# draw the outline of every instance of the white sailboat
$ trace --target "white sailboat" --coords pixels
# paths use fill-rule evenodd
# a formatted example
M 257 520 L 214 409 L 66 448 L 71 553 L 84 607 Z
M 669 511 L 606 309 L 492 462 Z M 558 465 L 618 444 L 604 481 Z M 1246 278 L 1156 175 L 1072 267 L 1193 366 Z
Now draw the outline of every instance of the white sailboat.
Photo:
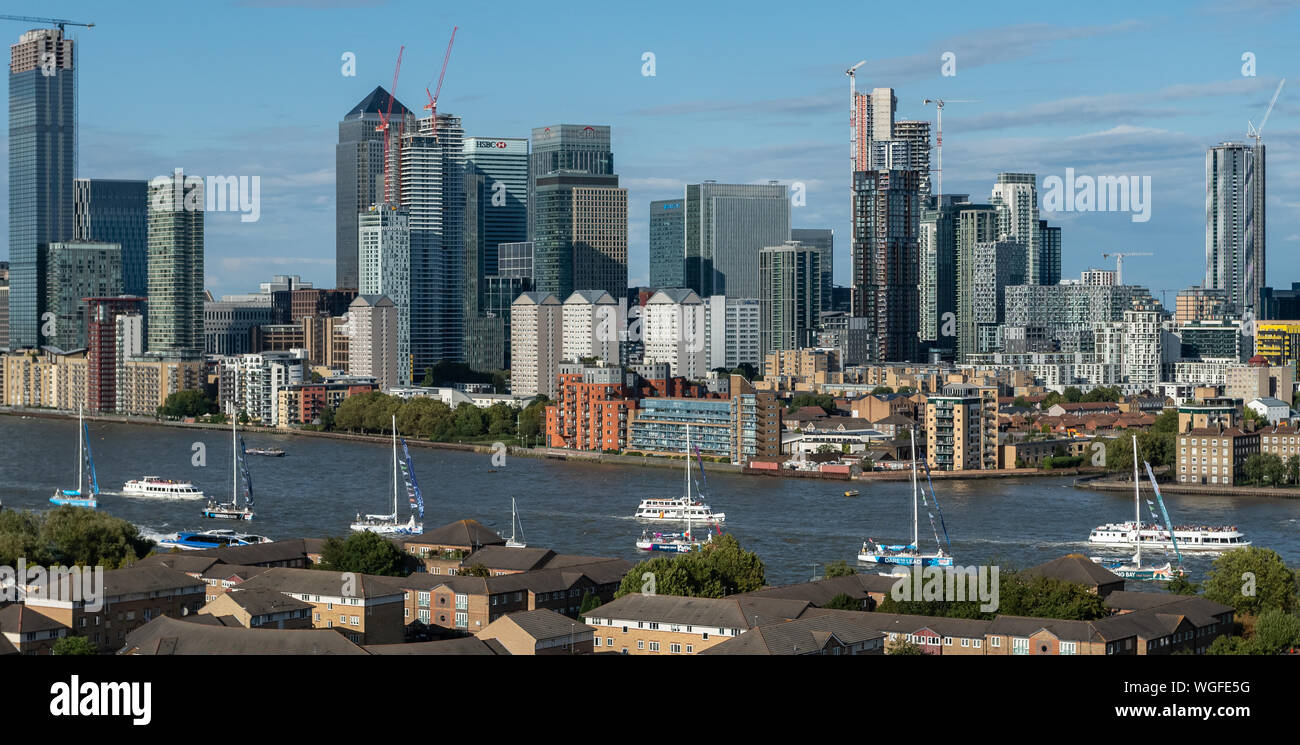
M 685 533 L 669 532 L 652 532 L 645 529 L 635 544 L 638 550 L 655 552 L 684 553 L 699 550 L 701 546 L 712 541 L 712 533 L 706 531 L 706 537 L 702 540 L 695 537 L 692 530 L 692 511 L 686 510 L 685 515 L 686 529 Z M 686 488 L 686 500 L 688 504 L 692 501 L 691 489 L 690 452 L 690 425 L 686 424 L 686 468 L 685 472 Z
M 353 532 L 371 532 L 383 534 L 399 534 L 414 535 L 423 533 L 423 521 L 417 522 L 414 510 L 407 522 L 398 522 L 398 506 L 399 484 L 403 481 L 399 477 L 399 463 L 397 453 L 397 439 L 395 419 L 393 414 L 392 421 L 393 474 L 393 510 L 391 514 L 368 514 L 362 516 L 359 512 L 350 527 Z M 423 503 L 417 486 L 414 481 L 413 470 L 408 451 L 406 465 L 407 476 L 410 480 L 407 484 L 408 491 L 411 495 L 411 501 L 414 505 L 418 501 L 421 518 L 423 514 Z
M 512 524 L 510 537 L 507 539 L 506 546 L 513 548 L 525 548 L 527 545 L 523 539 L 522 527 L 518 520 L 517 515 L 516 500 L 512 496 Z
M 210 499 L 201 513 L 204 518 L 219 519 L 251 520 L 255 517 L 252 507 L 253 497 L 251 481 L 245 465 L 243 474 L 245 489 L 245 503 L 241 508 L 238 497 L 238 489 L 240 477 L 240 468 L 243 464 L 237 436 L 237 420 L 232 415 L 232 489 L 230 502 L 221 502 Z
M 84 422 L 83 408 L 79 406 L 78 476 L 76 489 L 61 489 L 56 491 L 49 501 L 54 504 L 97 509 L 99 490 L 88 440 L 88 431 Z M 90 492 L 87 493 L 86 474 L 88 469 L 90 480 Z
M 1186 574 L 1181 565 L 1175 568 L 1168 560 L 1163 566 L 1154 566 L 1142 567 L 1142 540 L 1134 540 L 1133 544 L 1137 547 L 1131 563 L 1114 562 L 1098 557 L 1092 557 L 1094 562 L 1101 564 L 1122 578 L 1141 580 L 1170 580 L 1176 575 L 1180 576 Z M 1137 465 L 1138 461 L 1137 439 L 1135 435 L 1132 439 L 1133 446 L 1135 519 L 1132 525 L 1135 529 L 1141 526 L 1140 478 Z M 1171 539 L 1172 545 L 1177 548 L 1176 539 Z M 1152 484 L 1156 489 L 1153 473 Z
M 917 458 L 915 444 L 915 430 L 911 431 L 913 513 L 912 518 L 912 541 L 908 544 L 876 544 L 870 538 L 863 542 L 858 558 L 859 562 L 911 567 L 916 566 L 926 567 L 931 566 L 953 566 L 953 559 L 938 546 L 934 554 L 919 551 L 918 490 Z

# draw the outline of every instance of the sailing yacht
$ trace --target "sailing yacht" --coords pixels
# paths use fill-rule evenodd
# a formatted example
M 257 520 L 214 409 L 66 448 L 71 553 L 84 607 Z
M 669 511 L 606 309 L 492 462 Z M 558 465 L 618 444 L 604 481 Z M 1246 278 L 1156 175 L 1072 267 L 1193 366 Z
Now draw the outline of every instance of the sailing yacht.
M 1131 563 L 1111 562 L 1099 557 L 1093 557 L 1093 561 L 1102 565 L 1124 579 L 1147 580 L 1170 580 L 1176 575 L 1181 576 L 1186 574 L 1181 565 L 1181 553 L 1177 549 L 1177 540 L 1175 536 L 1170 541 L 1178 556 L 1179 564 L 1176 568 L 1168 561 L 1162 566 L 1142 566 L 1142 544 L 1145 539 L 1135 541 L 1136 550 Z M 1140 478 L 1137 465 L 1138 461 L 1137 440 L 1136 436 L 1132 438 L 1133 446 L 1135 519 L 1131 526 L 1125 523 L 1125 527 L 1141 526 Z M 1149 464 L 1146 464 L 1156 496 L 1160 500 L 1161 510 L 1167 515 Z
M 912 517 L 912 541 L 908 544 L 877 544 L 869 538 L 863 542 L 858 558 L 858 562 L 893 565 L 910 567 L 919 566 L 925 567 L 932 566 L 944 567 L 953 565 L 953 558 L 942 550 L 942 546 L 937 546 L 935 553 L 921 552 L 918 547 L 918 500 L 917 461 L 915 443 L 915 430 L 911 430 L 913 516 Z M 938 537 L 936 532 L 936 544 L 938 544 Z
M 684 510 L 686 526 L 685 532 L 652 532 L 646 529 L 635 543 L 637 550 L 656 552 L 683 553 L 699 550 L 702 546 L 712 541 L 712 534 L 706 530 L 706 537 L 702 540 L 696 538 L 692 530 L 692 510 Z M 690 465 L 690 425 L 686 424 L 686 468 L 685 472 L 686 484 L 686 504 L 692 504 Z M 722 529 L 717 525 L 719 533 Z
M 242 441 L 236 435 L 237 420 L 232 415 L 232 489 L 230 502 L 221 502 L 210 498 L 201 513 L 204 518 L 219 519 L 251 520 L 254 518 L 253 505 L 253 494 L 250 476 L 242 450 Z M 245 503 L 243 507 L 239 506 L 238 489 L 241 473 L 244 484 Z
M 523 541 L 522 527 L 517 518 L 516 500 L 512 496 L 512 523 L 510 536 L 506 542 L 506 546 L 512 548 L 524 548 L 528 545 Z
M 394 414 L 392 420 L 393 474 L 393 512 L 389 514 L 358 514 L 349 528 L 355 532 L 371 532 L 383 534 L 417 535 L 423 533 L 423 520 L 424 509 L 422 495 L 415 479 L 413 465 L 405 440 L 402 442 L 405 459 L 400 465 L 403 478 L 399 479 L 399 462 L 397 454 L 397 438 Z M 407 522 L 399 522 L 397 517 L 399 484 L 404 481 L 408 494 L 408 498 L 413 510 Z M 417 522 L 414 508 L 418 508 L 420 521 Z
M 78 480 L 76 489 L 59 489 L 49 500 L 52 504 L 91 508 L 97 508 L 99 491 L 89 440 L 88 428 L 85 423 L 82 407 L 79 406 Z M 85 479 L 87 469 L 89 472 L 90 490 L 87 494 Z

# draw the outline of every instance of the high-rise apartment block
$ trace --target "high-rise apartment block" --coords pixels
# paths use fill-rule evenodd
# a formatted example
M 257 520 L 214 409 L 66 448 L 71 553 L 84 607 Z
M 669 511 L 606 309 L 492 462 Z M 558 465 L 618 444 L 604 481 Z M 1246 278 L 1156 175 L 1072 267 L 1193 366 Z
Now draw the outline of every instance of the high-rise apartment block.
M 760 353 L 764 355 L 775 350 L 793 350 L 809 345 L 821 319 L 830 261 L 829 255 L 819 246 L 806 245 L 797 241 L 788 241 L 779 246 L 765 247 L 760 252 Z
M 122 265 L 122 292 L 132 295 L 143 295 L 147 292 L 148 276 L 148 182 L 143 180 L 115 180 L 77 178 L 74 182 L 74 236 L 75 240 L 116 243 L 121 247 Z
M 147 351 L 152 354 L 200 354 L 204 347 L 204 244 L 203 179 L 186 175 L 178 168 L 172 176 L 155 179 L 149 186 L 148 241 L 148 286 Z
M 999 173 L 989 201 L 997 208 L 998 222 L 998 239 L 1018 242 L 1025 247 L 1025 267 L 1023 275 L 1027 284 L 1045 284 L 1039 280 L 1052 273 L 1043 271 L 1043 263 L 1050 263 L 1043 257 L 1035 173 Z
M 694 380 L 702 379 L 707 371 L 705 308 L 702 300 L 694 291 L 684 288 L 670 288 L 655 292 L 643 306 L 642 335 L 644 343 L 644 362 L 668 363 L 671 375 Z
M 1252 309 L 1259 303 L 1260 289 L 1266 285 L 1265 215 L 1265 151 L 1262 145 L 1255 147 L 1235 142 L 1226 142 L 1208 149 L 1206 157 L 1206 263 L 1205 288 L 1224 289 L 1237 314 Z
M 9 252 L 10 274 L 9 297 L 9 348 L 39 347 L 43 305 L 41 247 L 50 243 L 73 240 L 74 180 L 76 161 L 76 75 L 73 40 L 64 38 L 62 28 L 27 30 L 11 48 L 9 84 Z
M 861 171 L 854 174 L 853 214 L 854 230 L 852 254 L 853 316 L 874 319 L 874 361 L 911 361 L 918 356 L 918 275 L 919 255 L 918 232 L 920 204 L 918 172 L 907 171 Z
M 45 313 L 41 330 L 44 343 L 65 350 L 86 347 L 88 314 L 85 298 L 122 295 L 122 249 L 117 243 L 83 242 L 53 242 L 45 247 L 44 269 Z
M 373 378 L 381 392 L 402 384 L 403 371 L 399 361 L 398 308 L 387 296 L 363 294 L 357 296 L 348 309 L 348 349 L 347 372 L 350 376 Z
M 571 362 L 599 360 L 616 367 L 620 362 L 620 325 L 621 309 L 619 303 L 605 290 L 576 290 L 564 301 L 562 312 L 562 357 L 564 361 Z
M 396 374 L 397 386 L 409 385 L 413 374 L 411 343 L 411 240 L 409 215 L 406 210 L 390 204 L 372 206 L 359 220 L 359 295 L 377 296 L 383 295 L 395 305 L 397 318 L 396 349 L 398 360 Z
M 544 395 L 556 399 L 559 368 L 563 355 L 563 304 L 551 293 L 529 291 L 517 297 L 511 307 L 511 393 L 518 396 Z

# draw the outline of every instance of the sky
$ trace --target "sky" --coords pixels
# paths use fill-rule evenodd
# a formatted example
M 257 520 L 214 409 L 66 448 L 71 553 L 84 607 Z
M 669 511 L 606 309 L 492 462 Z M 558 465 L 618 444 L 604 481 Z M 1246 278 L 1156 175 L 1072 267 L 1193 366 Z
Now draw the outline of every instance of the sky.
M 629 284 L 648 282 L 648 202 L 681 196 L 687 182 L 803 184 L 803 204 L 792 207 L 792 227 L 835 230 L 835 283 L 847 286 L 850 278 L 848 67 L 860 60 L 857 88 L 894 87 L 898 119 L 935 119 L 924 98 L 952 100 L 944 109 L 943 190 L 986 202 L 998 172 L 1033 172 L 1042 181 L 1052 175 L 1150 177 L 1150 219 L 1136 223 L 1131 212 L 1076 211 L 1041 214 L 1063 228 L 1063 277 L 1114 264 L 1102 252 L 1150 252 L 1124 260 L 1125 281 L 1169 293 L 1204 281 L 1205 150 L 1222 141 L 1246 141 L 1248 120 L 1259 126 L 1281 79 L 1291 76 L 1267 122 L 1267 284 L 1285 287 L 1300 278 L 1300 54 L 1293 40 L 1300 25 L 1300 0 L 1048 3 L 674 2 L 561 5 L 500 1 L 488 4 L 331 0 L 230 0 L 197 4 L 42 0 L 6 12 L 94 22 L 91 29 L 68 27 L 78 44 L 78 177 L 150 179 L 179 167 L 196 176 L 260 176 L 261 219 L 243 223 L 236 212 L 206 215 L 206 286 L 216 295 L 250 292 L 274 274 L 297 274 L 323 288 L 334 285 L 334 175 L 338 120 L 378 84 L 390 89 L 399 48 L 405 46 L 396 97 L 417 111 L 435 85 L 452 26 L 459 27 L 437 108 L 462 118 L 467 137 L 528 137 L 533 127 L 559 123 L 611 125 L 616 173 L 629 192 Z M 0 257 L 8 257 L 7 189 L 0 192 Z M 32 24 L 0 20 L 12 43 Z M 344 54 L 355 54 L 355 76 L 344 76 Z

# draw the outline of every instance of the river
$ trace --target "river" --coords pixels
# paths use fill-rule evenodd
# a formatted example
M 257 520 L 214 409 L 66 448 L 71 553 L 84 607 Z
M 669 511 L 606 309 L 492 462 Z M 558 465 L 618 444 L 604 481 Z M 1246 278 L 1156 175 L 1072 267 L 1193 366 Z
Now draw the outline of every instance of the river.
M 392 459 L 389 445 L 257 432 L 246 435 L 247 447 L 281 447 L 286 457 L 248 457 L 255 490 L 257 520 L 239 525 L 199 518 L 200 502 L 163 501 L 120 496 L 123 482 L 146 475 L 191 480 L 208 494 L 230 497 L 232 459 L 229 432 L 149 425 L 89 422 L 90 438 L 101 490 L 100 509 L 133 522 L 149 535 L 232 526 L 276 538 L 343 536 L 357 512 L 386 513 L 392 506 Z M 420 447 L 410 449 L 424 497 L 426 529 L 464 518 L 474 518 L 501 533 L 510 532 L 511 498 L 515 497 L 527 544 L 562 552 L 640 559 L 633 545 L 643 526 L 630 517 L 641 498 L 681 495 L 684 474 L 676 469 L 510 457 L 497 467 L 489 454 Z M 844 498 L 845 482 L 707 473 L 705 501 L 726 514 L 725 530 L 766 561 L 768 582 L 780 584 L 807 580 L 818 565 L 841 558 L 852 562 L 865 537 L 888 543 L 905 542 L 911 533 L 911 482 L 854 482 L 861 497 Z M 1071 479 L 1038 477 L 935 482 L 956 564 L 1026 567 L 1072 552 L 1088 552 L 1087 533 L 1097 524 L 1132 518 L 1132 495 L 1073 488 Z M 0 416 L 0 499 L 6 509 L 46 509 L 56 488 L 75 488 L 77 452 L 76 420 Z M 1255 545 L 1276 550 L 1290 566 L 1300 565 L 1300 500 L 1251 497 L 1165 495 L 1167 505 L 1175 524 L 1235 524 Z M 1202 580 L 1214 557 L 1193 554 L 1185 561 L 1193 580 Z M 934 547 L 934 533 L 922 507 L 920 533 L 922 548 Z M 194 466 L 195 443 L 203 443 L 206 464 Z

